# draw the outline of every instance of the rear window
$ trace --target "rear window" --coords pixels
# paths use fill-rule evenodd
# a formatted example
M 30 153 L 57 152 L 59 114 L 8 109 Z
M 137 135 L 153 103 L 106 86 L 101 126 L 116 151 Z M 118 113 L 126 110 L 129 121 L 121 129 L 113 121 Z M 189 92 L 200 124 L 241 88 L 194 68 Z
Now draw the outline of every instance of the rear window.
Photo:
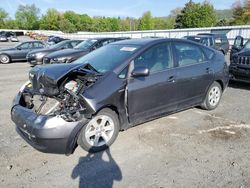
M 178 42 L 174 44 L 174 45 L 176 52 L 176 56 L 178 63 L 180 67 L 196 64 L 203 63 L 205 59 L 203 52 L 200 47 L 200 46 L 182 42 Z

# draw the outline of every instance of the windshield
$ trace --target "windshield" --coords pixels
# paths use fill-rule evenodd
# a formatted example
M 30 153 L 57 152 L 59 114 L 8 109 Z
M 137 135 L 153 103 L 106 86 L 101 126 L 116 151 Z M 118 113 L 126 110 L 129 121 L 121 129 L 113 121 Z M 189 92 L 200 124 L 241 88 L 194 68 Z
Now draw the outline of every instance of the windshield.
M 14 47 L 16 48 L 20 47 L 23 43 L 19 43 Z
M 93 44 L 97 42 L 97 40 L 93 39 L 89 39 L 87 40 L 82 42 L 73 48 L 79 49 L 88 50 Z
M 116 45 L 112 44 L 114 45 L 108 45 L 96 50 L 77 60 L 73 63 L 87 64 L 91 65 L 94 69 L 100 73 L 105 73 L 111 71 L 126 60 L 127 59 L 134 53 L 136 52 L 139 46 L 131 45 Z
M 50 46 L 49 48 L 60 48 L 68 42 L 67 40 L 65 41 L 63 41 L 56 44 Z
M 247 49 L 250 49 L 250 40 L 248 40 L 245 45 L 246 50 Z

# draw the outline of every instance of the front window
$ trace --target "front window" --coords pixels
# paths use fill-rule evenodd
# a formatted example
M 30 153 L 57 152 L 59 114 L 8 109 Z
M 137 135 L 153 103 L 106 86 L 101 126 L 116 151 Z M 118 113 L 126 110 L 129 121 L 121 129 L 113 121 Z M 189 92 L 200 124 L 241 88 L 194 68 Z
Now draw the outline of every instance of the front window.
M 93 45 L 94 44 L 98 41 L 94 39 L 89 39 L 87 40 L 82 42 L 76 46 L 74 47 L 77 49 L 89 50 Z
M 133 54 L 136 52 L 139 46 L 133 45 L 108 45 L 101 48 L 90 53 L 75 61 L 74 63 L 78 63 L 86 65 L 89 65 L 94 68 L 97 72 L 101 73 L 105 73 L 111 71 L 122 63 L 126 60 Z
M 32 43 L 30 43 L 26 42 L 28 43 L 23 43 L 17 46 L 17 48 L 22 49 L 27 49 L 32 48 Z
M 144 67 L 148 68 L 150 73 L 152 74 L 153 73 L 159 72 L 173 67 L 173 62 L 171 54 L 171 48 L 169 43 L 165 43 L 153 47 L 148 50 L 142 54 L 134 60 L 134 64 L 135 68 L 140 67 Z

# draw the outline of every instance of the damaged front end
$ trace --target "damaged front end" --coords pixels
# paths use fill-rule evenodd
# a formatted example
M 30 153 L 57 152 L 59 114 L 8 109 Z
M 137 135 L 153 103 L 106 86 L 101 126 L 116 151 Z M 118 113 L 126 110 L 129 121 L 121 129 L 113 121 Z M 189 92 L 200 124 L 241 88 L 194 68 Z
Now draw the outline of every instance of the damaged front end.
M 88 111 L 88 106 L 81 94 L 88 88 L 92 86 L 100 77 L 101 75 L 87 65 L 63 64 L 65 65 L 38 66 L 32 69 L 29 74 L 30 81 L 25 84 L 20 90 L 14 100 L 11 112 L 11 116 L 16 125 L 17 132 L 31 145 L 38 150 L 43 152 L 71 154 L 75 150 L 77 136 L 82 127 L 88 122 L 88 118 L 85 117 L 86 111 Z

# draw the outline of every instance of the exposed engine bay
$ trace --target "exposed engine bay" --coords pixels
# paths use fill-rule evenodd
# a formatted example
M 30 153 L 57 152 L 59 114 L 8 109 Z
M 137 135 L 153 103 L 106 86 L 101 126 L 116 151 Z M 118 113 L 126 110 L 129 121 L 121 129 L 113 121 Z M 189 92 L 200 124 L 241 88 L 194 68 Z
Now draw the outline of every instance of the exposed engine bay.
M 40 115 L 59 116 L 63 118 L 64 120 L 69 122 L 78 121 L 82 118 L 86 109 L 83 102 L 81 95 L 85 90 L 93 85 L 101 75 L 96 72 L 90 67 L 84 66 L 86 67 L 80 67 L 68 72 L 62 76 L 58 77 L 54 74 L 52 75 L 48 72 L 46 72 L 48 69 L 41 67 L 35 68 L 30 71 L 30 82 L 25 88 L 23 92 L 23 106 L 28 108 Z

